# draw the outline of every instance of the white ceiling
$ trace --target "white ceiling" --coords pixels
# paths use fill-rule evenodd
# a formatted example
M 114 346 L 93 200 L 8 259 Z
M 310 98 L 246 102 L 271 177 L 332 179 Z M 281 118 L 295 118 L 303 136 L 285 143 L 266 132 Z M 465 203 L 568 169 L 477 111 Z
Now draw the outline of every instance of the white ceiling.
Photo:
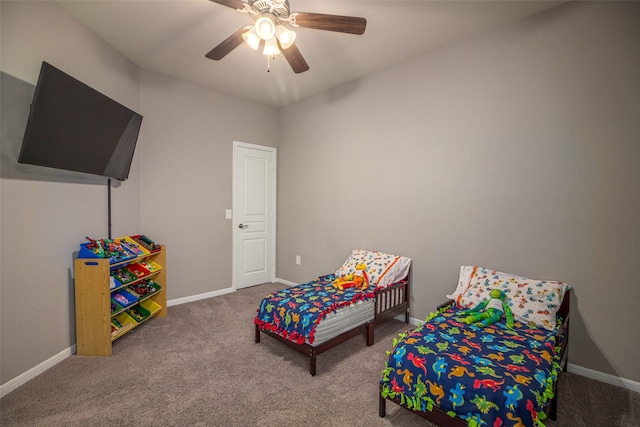
M 487 31 L 560 4 L 565 1 L 415 1 L 372 1 L 358 0 L 342 1 L 324 0 L 318 1 L 290 0 L 291 11 L 324 13 L 363 17 L 367 19 L 367 28 L 363 36 L 298 28 L 296 44 L 310 66 L 310 71 L 295 75 L 283 57 L 276 57 L 267 73 L 267 57 L 243 44 L 220 61 L 204 58 L 206 53 L 238 29 L 253 22 L 247 15 L 208 0 L 66 0 L 58 2 L 69 12 L 139 67 L 268 105 L 281 106 L 323 91 L 453 42 Z

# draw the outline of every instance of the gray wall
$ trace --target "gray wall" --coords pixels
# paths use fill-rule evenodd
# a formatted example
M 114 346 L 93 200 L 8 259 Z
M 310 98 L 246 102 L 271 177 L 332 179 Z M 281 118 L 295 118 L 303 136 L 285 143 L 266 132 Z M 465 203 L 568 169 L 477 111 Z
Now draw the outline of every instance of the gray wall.
M 413 257 L 413 318 L 423 318 L 454 289 L 460 265 L 480 265 L 533 278 L 562 280 L 574 286 L 570 363 L 640 382 L 637 310 L 640 294 L 636 269 L 640 262 L 640 229 L 638 225 L 640 169 L 640 48 L 639 3 L 578 3 L 563 6 L 495 31 L 456 44 L 284 108 L 280 114 L 278 230 L 278 276 L 297 283 L 336 269 L 353 248 L 368 248 Z M 302 266 L 295 266 L 295 255 L 302 255 Z
M 75 329 L 73 287 L 73 256 L 85 236 L 107 237 L 107 179 L 88 178 L 83 174 L 60 174 L 48 168 L 28 167 L 16 163 L 41 62 L 45 60 L 134 110 L 139 110 L 139 69 L 124 58 L 103 41 L 78 23 L 54 2 L 13 2 L 1 1 L 2 130 L 0 176 L 0 249 L 1 253 L 0 278 L 1 305 L 0 320 L 0 376 L 2 384 L 46 360 L 66 351 L 75 343 Z M 139 155 L 136 154 L 128 181 L 113 190 L 113 235 L 129 234 L 140 229 L 139 212 Z
M 229 288 L 232 284 L 231 220 L 224 220 L 225 208 L 231 208 L 232 146 L 234 140 L 272 146 L 277 142 L 277 110 L 233 97 L 223 95 L 139 69 L 73 18 L 55 2 L 19 2 L 1 1 L 2 134 L 0 174 L 1 244 L 0 381 L 3 385 L 39 365 L 53 363 L 68 354 L 75 341 L 73 273 L 73 255 L 86 235 L 96 238 L 107 237 L 107 188 L 105 179 L 16 163 L 41 62 L 45 60 L 142 114 L 144 119 L 129 180 L 113 189 L 113 236 L 144 233 L 167 246 L 168 299 L 195 296 Z
M 232 288 L 232 221 L 225 218 L 225 209 L 232 208 L 232 156 L 233 140 L 275 147 L 277 143 L 277 110 L 230 96 L 215 93 L 150 72 L 142 72 L 141 99 L 142 109 L 145 115 L 145 143 L 139 154 L 141 161 L 141 221 L 144 232 L 162 239 L 167 246 L 167 290 L 169 299 L 186 298 Z

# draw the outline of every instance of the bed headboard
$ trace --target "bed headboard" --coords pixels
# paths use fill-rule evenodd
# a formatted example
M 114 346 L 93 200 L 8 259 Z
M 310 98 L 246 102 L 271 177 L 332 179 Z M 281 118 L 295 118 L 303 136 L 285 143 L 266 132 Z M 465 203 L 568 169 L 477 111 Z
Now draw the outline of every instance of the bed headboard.
M 570 311 L 570 294 L 571 290 L 567 289 L 564 294 L 562 302 L 558 310 L 557 315 L 563 318 L 564 319 L 568 318 Z

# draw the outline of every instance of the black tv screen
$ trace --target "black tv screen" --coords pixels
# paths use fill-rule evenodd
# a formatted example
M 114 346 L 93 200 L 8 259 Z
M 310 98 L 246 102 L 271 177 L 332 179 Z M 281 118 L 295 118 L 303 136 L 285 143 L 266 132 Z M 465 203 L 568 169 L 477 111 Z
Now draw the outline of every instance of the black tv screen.
M 124 181 L 128 176 L 142 120 L 142 116 L 51 65 L 43 61 L 36 87 L 19 156 L 17 162 L 104 176 Z

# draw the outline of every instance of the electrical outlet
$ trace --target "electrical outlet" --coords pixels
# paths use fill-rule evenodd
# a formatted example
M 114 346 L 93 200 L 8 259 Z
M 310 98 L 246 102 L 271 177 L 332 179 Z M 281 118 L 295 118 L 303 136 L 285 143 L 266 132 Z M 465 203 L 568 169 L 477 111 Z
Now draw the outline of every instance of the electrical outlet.
M 226 209 L 225 212 L 225 219 L 232 219 L 232 210 L 230 209 Z
M 300 255 L 296 255 L 296 265 L 301 265 L 301 257 Z

